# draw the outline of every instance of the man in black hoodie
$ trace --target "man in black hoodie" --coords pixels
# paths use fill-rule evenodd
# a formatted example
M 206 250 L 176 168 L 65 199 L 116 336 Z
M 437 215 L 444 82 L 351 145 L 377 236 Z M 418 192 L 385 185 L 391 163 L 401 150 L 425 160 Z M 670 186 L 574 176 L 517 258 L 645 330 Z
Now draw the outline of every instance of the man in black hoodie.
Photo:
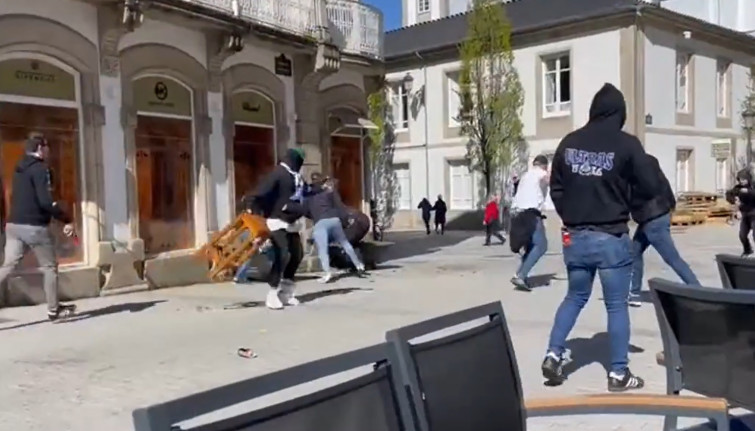
M 633 238 L 633 257 L 634 255 L 629 301 L 629 306 L 640 307 L 641 303 L 639 296 L 641 291 L 644 266 L 643 255 L 646 249 L 652 245 L 667 265 L 671 267 L 685 284 L 700 285 L 699 281 L 689 266 L 680 255 L 671 236 L 670 228 L 671 220 L 671 211 L 675 208 L 676 202 L 673 191 L 656 158 L 650 155 L 646 155 L 649 165 L 655 173 L 661 188 L 661 193 L 649 201 L 640 199 L 636 202 L 632 201 L 632 217 L 638 225 Z
M 6 240 L 3 265 L 0 269 L 0 283 L 6 280 L 23 258 L 26 248 L 32 249 L 43 275 L 43 283 L 48 309 L 48 318 L 53 321 L 70 316 L 75 312 L 75 305 L 60 303 L 58 297 L 58 266 L 53 238 L 49 228 L 50 220 L 54 218 L 64 223 L 64 233 L 68 236 L 73 236 L 75 232 L 70 218 L 52 198 L 52 176 L 49 168 L 45 161 L 49 153 L 49 144 L 42 134 L 32 132 L 25 144 L 25 155 L 16 166 L 13 178 L 10 214 L 6 228 Z
M 622 391 L 644 387 L 644 381 L 631 373 L 628 367 L 628 353 L 630 326 L 627 302 L 632 268 L 632 245 L 629 236 L 630 200 L 632 196 L 639 202 L 655 198 L 659 189 L 656 173 L 650 168 L 641 144 L 637 138 L 622 131 L 626 118 L 626 106 L 622 93 L 611 84 L 606 84 L 596 93 L 590 108 L 588 124 L 568 135 L 560 143 L 553 158 L 550 184 L 551 198 L 565 228 L 562 234 L 564 260 L 567 268 L 569 285 L 567 294 L 556 314 L 547 352 L 542 368 L 543 376 L 550 381 L 563 381 L 563 367 L 570 359 L 570 353 L 565 347 L 565 343 L 582 309 L 589 299 L 596 272 L 600 277 L 608 319 L 611 365 L 607 385 L 609 391 Z
M 303 257 L 303 253 L 300 235 L 301 225 L 298 220 L 304 215 L 303 201 L 305 185 L 300 173 L 305 157 L 304 151 L 298 148 L 288 150 L 283 160 L 258 186 L 249 198 L 245 199 L 253 212 L 263 215 L 267 220 L 267 226 L 271 233 L 271 240 L 273 247 L 273 263 L 268 277 L 269 291 L 266 300 L 266 306 L 271 309 L 283 309 L 284 305 L 299 305 L 294 293 L 295 289 L 294 276 Z
M 726 192 L 726 200 L 732 204 L 737 204 L 740 212 L 740 221 L 739 238 L 743 247 L 742 257 L 750 257 L 753 253 L 753 249 L 748 237 L 751 231 L 755 237 L 755 191 L 749 170 L 750 169 L 746 168 L 739 171 L 736 176 L 736 185 L 731 189 Z

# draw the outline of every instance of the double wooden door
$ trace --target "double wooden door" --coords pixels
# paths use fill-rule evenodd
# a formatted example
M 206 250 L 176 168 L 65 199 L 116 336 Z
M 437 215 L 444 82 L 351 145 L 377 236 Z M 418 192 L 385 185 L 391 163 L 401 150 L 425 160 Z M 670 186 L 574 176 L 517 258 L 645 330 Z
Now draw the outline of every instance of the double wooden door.
M 234 176 L 234 194 L 236 205 L 240 202 L 243 196 L 252 192 L 259 183 L 275 166 L 274 139 L 274 129 L 270 128 L 240 125 L 236 125 L 233 146 Z
M 337 136 L 332 136 L 330 154 L 332 176 L 336 179 L 338 191 L 343 201 L 347 206 L 361 210 L 362 196 L 362 176 L 363 170 L 361 148 L 361 140 L 359 137 Z
M 195 248 L 194 220 L 193 215 L 194 190 L 192 174 L 192 124 L 190 120 L 143 116 L 139 116 L 136 131 L 136 177 L 138 197 L 139 227 L 139 234 L 145 245 L 145 251 L 152 255 L 163 252 Z
M 79 197 L 78 138 L 78 110 L 69 108 L 0 102 L 0 164 L 2 180 L 3 221 L 6 221 L 10 213 L 13 177 L 17 163 L 25 155 L 25 142 L 30 133 L 35 132 L 43 134 L 49 143 L 49 155 L 47 161 L 50 168 L 53 199 L 59 203 L 63 209 L 73 217 L 78 233 L 82 233 L 83 222 L 79 209 L 80 201 Z M 82 243 L 77 244 L 62 234 L 62 225 L 58 222 L 53 220 L 51 230 L 56 240 L 56 251 L 61 264 L 83 261 Z M 32 253 L 28 253 L 22 263 L 22 267 L 36 267 L 36 261 Z

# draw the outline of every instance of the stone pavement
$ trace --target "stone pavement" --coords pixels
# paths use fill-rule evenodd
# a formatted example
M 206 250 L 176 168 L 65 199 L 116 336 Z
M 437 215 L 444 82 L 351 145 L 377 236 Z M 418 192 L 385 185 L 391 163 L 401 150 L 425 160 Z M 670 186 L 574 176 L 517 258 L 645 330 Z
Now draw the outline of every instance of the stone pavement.
M 556 280 L 530 293 L 513 291 L 508 281 L 517 264 L 507 247 L 481 247 L 482 237 L 451 231 L 443 238 L 427 238 L 417 233 L 395 234 L 394 260 L 367 279 L 346 278 L 325 287 L 310 279 L 299 284 L 304 305 L 281 312 L 266 310 L 260 303 L 267 289 L 261 284 L 238 288 L 230 284 L 202 285 L 79 301 L 83 319 L 55 326 L 39 319 L 45 316 L 42 306 L 0 310 L 0 430 L 27 431 L 130 431 L 132 409 L 382 341 L 385 330 L 459 309 L 495 300 L 502 300 L 516 349 L 525 394 L 529 397 L 605 392 L 605 372 L 601 363 L 608 361 L 605 315 L 598 285 L 573 334 L 572 347 L 580 367 L 562 387 L 544 387 L 539 368 L 555 309 L 565 293 L 565 282 Z M 723 225 L 692 228 L 676 237 L 676 241 L 704 284 L 720 286 L 713 258 L 714 253 L 739 251 L 736 228 Z M 654 364 L 654 354 L 662 348 L 652 305 L 631 310 L 633 328 L 631 368 L 648 381 L 647 393 L 664 393 L 666 380 L 662 368 Z M 531 419 L 529 429 L 630 430 L 661 430 L 660 418 L 633 416 L 586 416 L 580 417 Z M 535 269 L 536 274 L 563 273 L 559 244 L 551 244 L 551 251 Z M 675 279 L 652 250 L 647 259 L 647 274 Z M 260 357 L 246 361 L 234 354 L 241 345 L 254 349 Z M 251 300 L 243 307 L 227 311 L 223 306 Z

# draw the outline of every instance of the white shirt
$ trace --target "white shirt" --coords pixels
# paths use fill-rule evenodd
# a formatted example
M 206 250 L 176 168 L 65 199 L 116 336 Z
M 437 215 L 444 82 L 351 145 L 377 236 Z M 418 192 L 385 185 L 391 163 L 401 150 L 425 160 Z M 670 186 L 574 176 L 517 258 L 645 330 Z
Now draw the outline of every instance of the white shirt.
M 528 171 L 521 177 L 516 194 L 513 199 L 512 206 L 515 210 L 522 210 L 533 209 L 542 210 L 547 194 L 547 183 L 544 181 L 548 174 L 542 167 L 535 166 Z

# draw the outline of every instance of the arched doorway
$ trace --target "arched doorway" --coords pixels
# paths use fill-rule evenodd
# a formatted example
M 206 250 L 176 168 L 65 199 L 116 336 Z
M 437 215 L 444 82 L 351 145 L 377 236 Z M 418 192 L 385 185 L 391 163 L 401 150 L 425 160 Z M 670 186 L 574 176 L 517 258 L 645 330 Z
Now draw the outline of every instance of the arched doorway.
M 139 235 L 144 242 L 146 254 L 153 255 L 170 251 L 195 248 L 195 235 L 193 205 L 194 201 L 193 170 L 193 132 L 192 91 L 183 84 L 166 76 L 147 75 L 139 77 L 133 81 L 133 94 L 137 117 L 135 136 L 136 158 L 136 178 L 138 199 Z
M 330 112 L 328 118 L 329 129 L 331 138 L 330 153 L 330 162 L 331 176 L 336 179 L 338 191 L 346 205 L 353 208 L 361 209 L 363 198 L 363 130 L 359 123 L 359 116 L 357 112 L 347 108 L 337 108 Z
M 25 155 L 24 144 L 30 132 L 42 132 L 50 144 L 50 155 L 47 161 L 51 171 L 53 196 L 74 218 L 79 235 L 84 235 L 83 224 L 81 186 L 84 182 L 84 173 L 79 160 L 81 144 L 81 109 L 79 75 L 74 69 L 54 59 L 34 54 L 15 53 L 0 59 L 0 164 L 2 176 L 5 217 L 9 215 L 13 176 L 16 164 Z M 85 258 L 83 246 L 87 238 L 82 238 L 78 246 L 62 235 L 62 229 L 53 226 L 52 232 L 56 237 L 57 250 L 61 264 L 82 262 Z M 23 267 L 32 267 L 37 265 L 31 252 L 24 258 Z
M 244 195 L 250 193 L 264 176 L 275 166 L 277 156 L 275 146 L 275 115 L 273 102 L 265 96 L 255 91 L 240 91 L 231 96 L 231 107 L 234 124 L 233 157 L 234 181 L 234 202 L 238 203 Z

